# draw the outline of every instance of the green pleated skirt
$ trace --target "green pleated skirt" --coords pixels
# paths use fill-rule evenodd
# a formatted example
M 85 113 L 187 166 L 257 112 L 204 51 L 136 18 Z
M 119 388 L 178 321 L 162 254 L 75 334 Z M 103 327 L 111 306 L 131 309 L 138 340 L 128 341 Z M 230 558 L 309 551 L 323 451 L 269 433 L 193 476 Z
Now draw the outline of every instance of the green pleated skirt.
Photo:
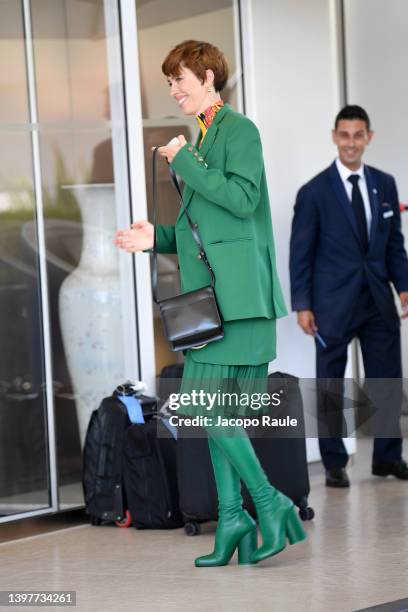
M 211 417 L 214 421 L 219 417 L 228 419 L 239 417 L 255 417 L 265 409 L 261 404 L 261 394 L 265 394 L 267 390 L 267 383 L 268 363 L 257 365 L 226 365 L 195 362 L 191 356 L 191 351 L 187 351 L 185 358 L 185 363 L 179 398 L 180 407 L 176 410 L 178 415 L 199 416 Z

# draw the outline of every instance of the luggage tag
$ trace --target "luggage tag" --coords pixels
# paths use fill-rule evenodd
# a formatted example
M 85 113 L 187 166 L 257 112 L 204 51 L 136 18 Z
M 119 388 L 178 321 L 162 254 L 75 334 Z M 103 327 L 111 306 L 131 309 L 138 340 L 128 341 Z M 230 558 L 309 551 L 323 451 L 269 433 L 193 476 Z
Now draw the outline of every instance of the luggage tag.
M 118 395 L 118 399 L 126 406 L 130 422 L 134 424 L 144 424 L 145 421 L 141 404 L 137 397 L 129 395 L 128 396 L 122 395 Z

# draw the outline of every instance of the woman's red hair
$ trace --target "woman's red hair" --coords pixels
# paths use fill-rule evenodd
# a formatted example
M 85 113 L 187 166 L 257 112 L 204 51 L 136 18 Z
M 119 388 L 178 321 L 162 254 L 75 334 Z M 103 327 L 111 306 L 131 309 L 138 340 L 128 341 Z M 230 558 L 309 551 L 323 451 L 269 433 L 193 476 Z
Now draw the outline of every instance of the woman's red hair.
M 177 45 L 169 52 L 162 65 L 162 71 L 168 77 L 178 76 L 181 71 L 181 67 L 185 67 L 191 70 L 202 83 L 206 80 L 206 70 L 209 69 L 214 73 L 214 87 L 217 92 L 221 91 L 225 86 L 228 79 L 228 65 L 224 55 L 219 49 L 210 43 L 191 40 L 187 40 Z

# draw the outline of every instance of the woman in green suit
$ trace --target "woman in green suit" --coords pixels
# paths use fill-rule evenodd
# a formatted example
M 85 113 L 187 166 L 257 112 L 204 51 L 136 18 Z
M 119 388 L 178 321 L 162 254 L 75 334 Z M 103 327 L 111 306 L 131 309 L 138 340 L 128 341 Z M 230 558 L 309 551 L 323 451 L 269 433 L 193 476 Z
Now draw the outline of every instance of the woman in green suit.
M 215 292 L 224 323 L 224 338 L 196 350 L 186 351 L 181 392 L 186 393 L 199 389 L 223 389 L 234 381 L 241 392 L 251 394 L 267 381 L 268 362 L 276 357 L 276 319 L 285 315 L 286 310 L 276 270 L 272 225 L 260 136 L 255 124 L 222 101 L 220 94 L 227 81 L 228 67 L 223 54 L 214 46 L 206 42 L 185 41 L 174 48 L 165 59 L 162 69 L 167 78 L 171 95 L 185 114 L 196 116 L 201 131 L 195 144 L 187 142 L 184 135 L 158 150 L 184 182 L 183 200 L 199 230 L 208 258 L 216 277 Z M 196 567 L 226 565 L 237 548 L 239 563 L 256 563 L 281 551 L 288 540 L 292 544 L 306 537 L 291 500 L 271 486 L 254 452 L 251 442 L 243 428 L 228 425 L 224 427 L 207 426 L 210 452 L 218 494 L 219 509 L 214 552 L 195 560 Z M 157 251 L 163 253 L 177 253 L 183 293 L 209 285 L 208 271 L 197 256 L 197 249 L 185 216 L 181 212 L 174 226 L 157 226 Z M 148 250 L 153 247 L 153 225 L 146 221 L 133 223 L 131 230 L 117 231 L 116 244 L 128 252 Z M 246 484 L 254 502 L 263 543 L 257 548 L 256 523 L 242 507 L 241 480 Z M 227 417 L 240 415 L 245 410 L 238 405 L 230 407 L 217 405 L 214 413 Z M 208 415 L 208 407 L 192 405 L 181 409 L 185 415 Z

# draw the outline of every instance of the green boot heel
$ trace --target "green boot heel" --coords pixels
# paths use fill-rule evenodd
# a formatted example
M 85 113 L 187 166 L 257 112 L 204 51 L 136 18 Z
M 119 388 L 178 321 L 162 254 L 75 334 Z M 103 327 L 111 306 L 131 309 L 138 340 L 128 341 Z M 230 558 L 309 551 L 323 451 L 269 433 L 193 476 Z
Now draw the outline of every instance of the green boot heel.
M 195 567 L 211 567 L 227 565 L 237 547 L 242 551 L 239 554 L 239 563 L 251 563 L 250 559 L 252 555 L 256 550 L 256 523 L 244 509 L 239 514 L 231 517 L 221 517 L 218 523 L 216 533 L 214 550 L 211 554 L 199 557 L 195 561 Z
M 251 558 L 257 549 L 257 529 L 255 524 L 254 528 L 250 531 L 244 536 L 243 536 L 238 544 L 238 564 L 241 565 L 252 564 Z
M 293 545 L 307 538 L 306 532 L 305 532 L 295 509 L 293 508 L 289 513 L 287 518 L 286 527 L 286 535 L 290 545 Z
M 251 563 L 257 563 L 268 557 L 275 555 L 284 549 L 288 540 L 290 544 L 294 544 L 303 540 L 307 537 L 293 504 L 291 500 L 275 489 L 269 493 L 269 501 L 266 496 L 256 506 L 260 530 L 262 537 L 262 544 L 251 557 Z

